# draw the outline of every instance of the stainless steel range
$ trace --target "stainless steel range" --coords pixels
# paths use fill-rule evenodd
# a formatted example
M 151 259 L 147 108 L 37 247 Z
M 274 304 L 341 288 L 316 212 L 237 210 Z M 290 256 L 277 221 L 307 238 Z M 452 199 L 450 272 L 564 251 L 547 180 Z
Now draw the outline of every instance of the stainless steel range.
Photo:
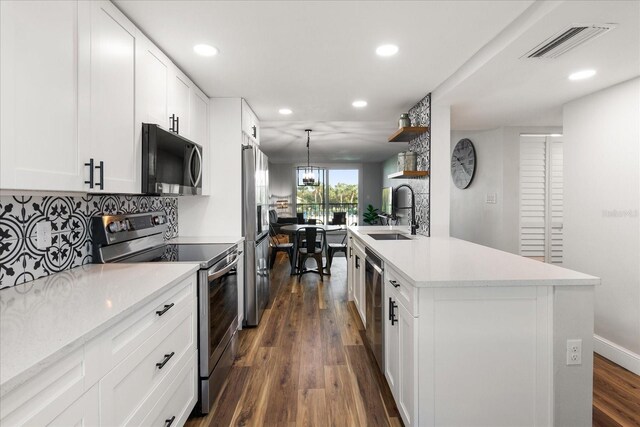
M 180 262 L 199 263 L 200 267 L 198 274 L 198 341 L 200 385 L 199 390 L 199 400 L 195 410 L 204 414 L 208 413 L 221 390 L 236 355 L 238 320 L 238 282 L 237 267 L 241 253 L 235 244 L 167 244 L 164 239 L 167 223 L 166 216 L 162 211 L 142 214 L 109 215 L 92 218 L 93 248 L 94 263 Z

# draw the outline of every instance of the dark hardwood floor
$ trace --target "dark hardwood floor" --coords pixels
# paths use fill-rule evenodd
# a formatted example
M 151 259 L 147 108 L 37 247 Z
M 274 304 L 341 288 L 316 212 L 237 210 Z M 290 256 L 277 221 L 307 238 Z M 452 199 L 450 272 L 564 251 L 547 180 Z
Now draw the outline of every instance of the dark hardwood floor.
M 623 427 L 640 426 L 640 377 L 601 356 L 594 354 L 594 386 L 593 409 L 593 427 Z
M 272 273 L 271 303 L 265 312 L 259 327 L 239 331 L 239 352 L 229 378 L 214 411 L 205 417 L 191 418 L 187 423 L 188 427 L 236 426 L 398 426 L 402 423 L 385 380 L 376 367 L 372 354 L 364 344 L 364 329 L 352 303 L 347 302 L 346 263 L 345 258 L 335 258 L 332 270 L 333 276 L 326 276 L 323 283 L 317 274 L 306 274 L 302 278 L 290 277 L 287 259 L 280 253 Z M 595 354 L 594 376 L 593 427 L 640 427 L 640 377 Z
M 289 265 L 283 253 L 279 255 L 272 273 L 271 303 L 265 312 L 259 327 L 240 331 L 239 352 L 229 378 L 214 411 L 206 417 L 192 418 L 186 424 L 191 427 L 218 426 L 398 426 L 402 424 L 389 389 L 370 351 L 364 344 L 364 329 L 352 303 L 347 302 L 346 258 L 334 258 L 331 276 L 325 276 L 323 283 L 317 274 L 309 273 L 300 278 L 289 276 Z

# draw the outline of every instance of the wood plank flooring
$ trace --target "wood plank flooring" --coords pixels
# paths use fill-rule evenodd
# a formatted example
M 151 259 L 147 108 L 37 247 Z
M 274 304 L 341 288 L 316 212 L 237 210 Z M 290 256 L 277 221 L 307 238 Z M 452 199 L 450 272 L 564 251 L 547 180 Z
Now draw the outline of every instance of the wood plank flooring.
M 191 418 L 187 423 L 188 427 L 236 426 L 401 426 L 402 422 L 386 382 L 378 369 L 373 355 L 365 344 L 364 328 L 352 303 L 347 302 L 346 258 L 334 258 L 331 276 L 325 276 L 322 282 L 317 274 L 309 273 L 300 278 L 289 276 L 289 265 L 283 254 L 279 254 L 271 276 L 271 302 L 264 314 L 259 327 L 240 331 L 238 354 L 229 378 L 214 411 L 205 417 Z
M 594 386 L 593 409 L 593 427 L 623 427 L 640 426 L 640 377 L 595 353 L 594 358 Z

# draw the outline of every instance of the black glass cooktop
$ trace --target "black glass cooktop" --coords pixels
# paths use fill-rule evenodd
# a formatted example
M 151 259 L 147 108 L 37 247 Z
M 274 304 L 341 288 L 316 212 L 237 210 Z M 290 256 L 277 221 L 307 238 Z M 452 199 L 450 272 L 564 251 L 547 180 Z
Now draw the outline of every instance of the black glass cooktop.
M 236 249 L 236 244 L 168 244 L 140 253 L 131 256 L 118 261 L 124 263 L 155 262 L 185 262 L 200 263 L 202 268 L 208 268 L 225 257 Z

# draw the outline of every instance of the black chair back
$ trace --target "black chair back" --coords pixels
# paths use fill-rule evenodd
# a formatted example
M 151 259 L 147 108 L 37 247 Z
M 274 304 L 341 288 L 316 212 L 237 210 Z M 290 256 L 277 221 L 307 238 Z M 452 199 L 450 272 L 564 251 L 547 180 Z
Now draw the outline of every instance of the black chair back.
M 325 230 L 321 228 L 311 227 L 306 227 L 298 230 L 296 238 L 300 245 L 300 247 L 305 249 L 307 253 L 312 254 L 318 252 L 322 252 L 326 241 L 326 234 Z
M 317 224 L 317 220 L 315 219 L 308 219 L 307 222 L 307 224 L 311 225 L 315 225 Z
M 277 223 L 278 221 L 278 215 L 276 210 L 270 209 L 268 213 L 269 215 L 269 222 L 272 223 Z
M 333 217 L 331 221 L 331 224 L 336 225 L 342 225 L 346 224 L 346 212 L 333 212 Z
M 296 214 L 297 219 L 297 223 L 300 224 L 304 224 L 305 222 L 304 217 L 304 213 L 299 212 L 299 213 Z

